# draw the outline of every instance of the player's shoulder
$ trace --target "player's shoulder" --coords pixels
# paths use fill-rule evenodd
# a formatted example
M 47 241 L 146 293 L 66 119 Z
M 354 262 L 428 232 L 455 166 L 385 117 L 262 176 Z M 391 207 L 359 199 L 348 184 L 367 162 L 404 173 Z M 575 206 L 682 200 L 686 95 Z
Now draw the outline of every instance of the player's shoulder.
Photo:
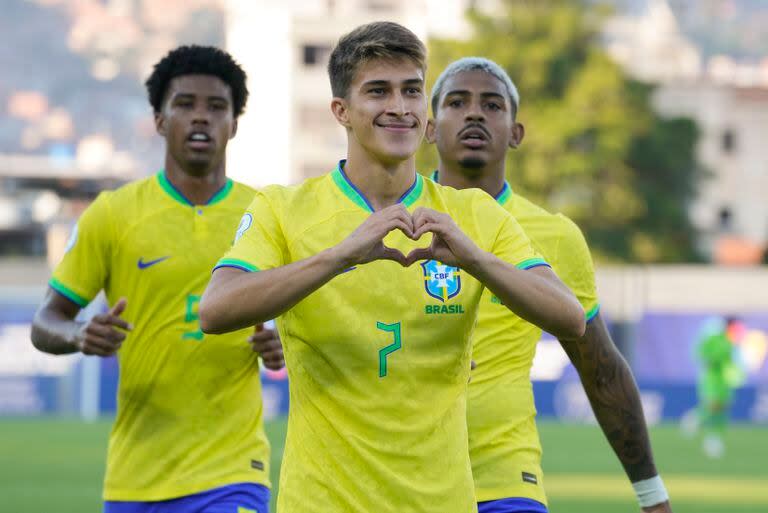
M 308 209 L 312 210 L 328 204 L 323 195 L 328 189 L 328 182 L 330 178 L 327 174 L 316 177 L 309 178 L 295 185 L 288 185 L 272 184 L 256 189 L 253 194 L 254 201 L 268 204 L 273 210 L 298 213 Z
M 437 207 L 444 206 L 445 210 L 452 214 L 470 213 L 478 209 L 484 209 L 499 210 L 497 202 L 483 190 L 476 188 L 456 189 L 452 187 L 440 184 L 428 177 L 424 177 L 424 193 Z
M 535 225 L 540 230 L 544 229 L 554 236 L 558 236 L 563 240 L 570 240 L 574 242 L 583 242 L 584 238 L 580 228 L 571 218 L 560 212 L 554 213 L 542 206 L 519 194 L 514 194 L 510 199 L 506 206 L 507 210 L 520 222 L 524 229 L 528 229 L 528 225 Z

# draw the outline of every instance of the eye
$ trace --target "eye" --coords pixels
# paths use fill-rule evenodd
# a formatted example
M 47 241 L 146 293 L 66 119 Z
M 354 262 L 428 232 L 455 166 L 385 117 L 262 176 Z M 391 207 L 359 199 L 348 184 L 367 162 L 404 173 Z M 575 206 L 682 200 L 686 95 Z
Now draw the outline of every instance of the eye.
M 421 94 L 421 88 L 415 87 L 410 87 L 406 89 L 406 93 L 410 95 L 417 95 Z
M 373 88 L 369 89 L 368 93 L 377 96 L 383 95 L 385 93 L 385 89 L 382 87 L 375 87 L 377 88 Z
M 211 110 L 220 111 L 225 110 L 227 107 L 226 103 L 220 102 L 215 102 L 210 105 Z
M 182 99 L 184 100 L 177 100 L 175 103 L 176 106 L 184 109 L 191 108 L 193 107 L 193 103 L 191 100 L 187 99 Z
M 489 102 L 486 107 L 492 111 L 497 111 L 502 110 L 502 106 L 499 103 L 495 102 Z
M 453 98 L 455 99 L 451 99 L 448 103 L 447 106 L 454 108 L 458 108 L 462 106 L 463 106 L 464 103 L 462 99 L 458 98 Z

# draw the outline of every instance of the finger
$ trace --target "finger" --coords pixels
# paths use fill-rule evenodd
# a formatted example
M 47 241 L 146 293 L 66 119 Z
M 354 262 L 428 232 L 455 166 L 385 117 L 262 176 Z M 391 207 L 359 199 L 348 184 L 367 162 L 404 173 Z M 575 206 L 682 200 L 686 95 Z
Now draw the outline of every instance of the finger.
M 383 246 L 380 255 L 380 259 L 392 260 L 399 263 L 404 266 L 407 266 L 408 259 L 403 253 L 396 249 Z
M 105 355 L 112 354 L 120 348 L 122 344 L 121 342 L 116 342 L 93 335 L 87 335 L 83 343 L 83 352 L 86 354 L 94 354 Z
M 404 233 L 407 237 L 412 238 L 414 234 L 414 232 L 411 225 L 407 223 L 400 219 L 394 219 L 389 226 L 388 233 L 396 229 L 398 229 Z
M 426 233 L 430 232 L 433 233 L 440 233 L 438 230 L 438 224 L 434 222 L 428 221 L 416 228 L 414 233 L 414 237 L 418 239 Z
M 116 316 L 120 316 L 124 311 L 127 305 L 127 299 L 123 297 L 118 300 L 108 312 L 111 315 Z
M 280 370 L 285 366 L 285 362 L 281 359 L 279 360 L 270 360 L 272 361 L 262 360 L 264 364 L 264 365 L 267 369 L 275 371 Z
M 261 353 L 262 358 L 267 359 L 282 359 L 284 356 L 284 354 L 281 347 L 270 347 Z
M 429 260 L 433 259 L 433 252 L 431 247 L 427 248 L 420 248 L 413 250 L 407 255 L 406 260 L 408 266 L 418 261 L 425 260 Z
M 132 324 L 121 318 L 117 316 L 110 314 L 106 314 L 103 318 L 103 324 L 114 326 L 122 329 L 128 331 L 132 331 Z
M 249 336 L 249 341 L 260 342 L 270 340 L 276 338 L 276 333 L 272 330 L 266 330 L 253 333 Z
M 400 211 L 395 214 L 393 221 L 401 223 L 396 225 L 408 236 L 412 237 L 414 230 L 413 220 L 407 211 Z
M 87 336 L 92 336 L 107 340 L 118 342 L 124 341 L 126 337 L 125 333 L 117 330 L 107 324 L 89 323 L 85 330 Z

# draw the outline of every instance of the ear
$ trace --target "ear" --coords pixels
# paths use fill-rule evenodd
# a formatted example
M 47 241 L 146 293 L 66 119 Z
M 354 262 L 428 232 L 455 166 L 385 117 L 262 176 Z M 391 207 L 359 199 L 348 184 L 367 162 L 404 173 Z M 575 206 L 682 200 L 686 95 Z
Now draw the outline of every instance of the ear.
M 232 130 L 229 138 L 231 139 L 234 138 L 237 132 L 238 126 L 238 120 L 236 117 L 233 121 L 232 128 Z
M 522 142 L 525 134 L 525 129 L 523 123 L 514 122 L 514 123 L 510 131 L 509 146 L 515 150 Z
M 346 99 L 338 97 L 333 97 L 331 104 L 331 108 L 332 112 L 338 123 L 346 128 L 350 128 L 349 114 L 348 105 Z
M 430 118 L 427 123 L 426 129 L 425 136 L 426 141 L 430 144 L 435 144 L 437 135 L 437 131 L 436 124 L 434 119 Z
M 160 112 L 154 112 L 154 119 L 156 130 L 158 134 L 164 137 L 166 136 L 165 119 L 164 115 Z

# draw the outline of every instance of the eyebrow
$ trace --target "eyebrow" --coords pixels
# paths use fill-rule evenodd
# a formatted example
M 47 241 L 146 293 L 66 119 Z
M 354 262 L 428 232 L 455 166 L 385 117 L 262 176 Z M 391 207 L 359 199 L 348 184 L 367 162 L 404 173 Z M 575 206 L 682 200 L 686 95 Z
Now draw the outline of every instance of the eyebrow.
M 362 84 L 362 87 L 379 86 L 386 86 L 390 85 L 393 81 L 385 80 L 370 80 Z M 407 85 L 420 85 L 424 83 L 423 79 L 417 78 L 405 79 L 407 80 L 402 81 L 402 84 Z
M 453 95 L 472 95 L 471 91 L 467 90 L 454 90 L 446 92 L 445 97 Z M 482 97 L 495 97 L 505 99 L 505 96 L 499 93 L 495 92 L 481 92 L 480 95 Z
M 197 95 L 193 93 L 180 92 L 173 95 L 172 99 L 193 99 L 197 97 Z M 225 97 L 217 95 L 206 96 L 206 101 L 222 101 L 229 104 L 229 100 Z

